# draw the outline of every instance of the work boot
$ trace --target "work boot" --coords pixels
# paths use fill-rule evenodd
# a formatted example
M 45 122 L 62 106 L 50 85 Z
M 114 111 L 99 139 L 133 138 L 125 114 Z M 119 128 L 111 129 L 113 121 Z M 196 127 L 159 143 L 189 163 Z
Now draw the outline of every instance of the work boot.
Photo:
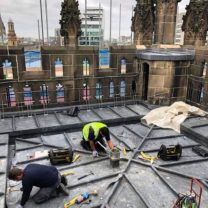
M 63 175 L 61 175 L 61 183 L 65 185 L 63 186 L 67 186 L 68 185 L 67 178 Z
M 60 193 L 62 193 L 66 196 L 70 195 L 69 194 L 66 187 L 65 187 L 63 183 L 59 183 L 61 184 L 57 187 L 57 191 L 58 195 Z

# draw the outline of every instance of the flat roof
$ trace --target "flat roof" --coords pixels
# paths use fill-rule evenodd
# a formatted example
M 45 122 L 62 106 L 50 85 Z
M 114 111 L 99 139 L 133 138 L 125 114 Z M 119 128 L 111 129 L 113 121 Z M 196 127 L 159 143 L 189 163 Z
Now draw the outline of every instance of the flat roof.
M 57 168 L 62 172 L 71 171 L 75 174 L 67 176 L 68 181 L 69 197 L 63 196 L 51 200 L 43 204 L 37 206 L 40 208 L 50 207 L 51 208 L 63 208 L 64 203 L 68 202 L 77 195 L 90 191 L 97 190 L 99 196 L 91 196 L 91 204 L 81 204 L 83 208 L 87 207 L 140 208 L 163 208 L 172 207 L 177 198 L 178 193 L 185 193 L 190 189 L 191 177 L 200 178 L 203 188 L 201 207 L 204 208 L 208 205 L 208 187 L 205 181 L 207 177 L 208 167 L 208 158 L 204 158 L 199 156 L 192 151 L 192 147 L 198 145 L 200 141 L 196 141 L 192 139 L 184 134 L 180 134 L 170 129 L 163 129 L 152 125 L 148 126 L 140 122 L 140 118 L 149 112 L 151 108 L 149 106 L 133 102 L 126 105 L 118 106 L 113 105 L 99 107 L 95 106 L 80 107 L 81 110 L 76 118 L 66 115 L 66 109 L 56 109 L 42 112 L 38 111 L 29 112 L 21 115 L 17 114 L 11 117 L 7 114 L 0 122 L 0 161 L 3 166 L 1 166 L 1 198 L 0 202 L 3 208 L 5 197 L 9 208 L 13 206 L 11 204 L 21 198 L 21 192 L 15 192 L 8 194 L 7 186 L 16 184 L 6 181 L 7 167 L 7 160 L 9 166 L 15 162 L 18 166 L 23 167 L 31 163 L 37 163 L 51 165 L 46 155 L 32 160 L 28 157 L 39 151 L 48 150 L 52 148 L 62 148 L 71 147 L 74 151 L 74 155 L 79 154 L 80 158 L 72 164 L 66 165 L 58 165 Z M 81 130 L 84 124 L 92 121 L 102 121 L 108 124 L 113 142 L 122 149 L 124 147 L 128 150 L 127 154 L 121 153 L 120 167 L 116 168 L 112 168 L 107 154 L 103 154 L 93 160 L 92 153 L 83 149 L 79 143 L 82 137 Z M 179 143 L 183 148 L 182 157 L 177 161 L 165 161 L 158 159 L 152 164 L 148 161 L 144 161 L 138 158 L 140 151 L 156 156 L 161 144 L 174 145 Z M 37 207 L 32 200 L 30 198 L 25 207 L 32 208 Z M 91 171 L 95 174 L 79 180 L 77 179 Z M 33 188 L 31 196 L 37 191 L 37 188 Z M 20 187 L 19 182 L 15 188 Z M 75 205 L 72 207 L 80 207 L 80 205 Z M 203 122 L 208 125 L 208 120 Z

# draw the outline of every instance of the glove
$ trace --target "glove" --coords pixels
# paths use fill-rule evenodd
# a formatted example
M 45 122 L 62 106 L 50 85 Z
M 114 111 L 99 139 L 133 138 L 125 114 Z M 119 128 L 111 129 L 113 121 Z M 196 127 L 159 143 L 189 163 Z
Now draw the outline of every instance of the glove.
M 17 203 L 16 208 L 22 208 L 24 207 L 19 204 L 18 205 Z
M 95 157 L 98 157 L 98 153 L 95 149 L 92 154 L 94 158 Z

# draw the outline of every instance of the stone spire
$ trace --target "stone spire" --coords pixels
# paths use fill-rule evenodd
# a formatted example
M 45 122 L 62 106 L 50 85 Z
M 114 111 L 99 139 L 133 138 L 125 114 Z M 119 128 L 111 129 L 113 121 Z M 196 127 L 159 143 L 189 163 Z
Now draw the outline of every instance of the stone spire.
M 208 1 L 206 0 L 202 0 L 194 1 L 196 0 L 191 0 L 189 5 L 186 7 L 187 13 L 186 11 L 186 15 L 183 16 L 183 20 L 182 31 L 184 31 L 184 45 L 192 45 L 196 46 L 196 47 L 205 45 L 206 39 L 206 35 L 208 28 Z
M 12 20 L 9 20 L 8 25 L 8 35 L 7 33 L 8 46 L 17 46 L 17 39 L 16 34 L 14 28 L 14 24 Z
M 174 44 L 175 35 L 175 31 L 176 19 L 178 2 L 182 1 L 180 0 L 156 0 L 156 13 L 155 32 L 155 43 L 162 44 Z
M 1 13 L 0 16 L 0 42 L 4 43 L 2 42 L 4 42 L 4 38 L 6 35 L 6 30 L 3 22 L 1 17 Z
M 61 34 L 64 38 L 64 42 L 65 46 L 76 47 L 78 42 L 78 36 L 82 35 L 81 34 L 81 23 L 80 16 L 79 5 L 78 1 L 74 0 L 64 0 L 64 2 L 62 2 L 61 17 L 60 23 L 61 27 L 61 31 L 60 29 Z
M 151 0 L 137 0 L 137 2 L 136 6 L 134 10 L 135 12 L 133 17 L 132 18 L 132 25 L 131 29 L 134 33 L 134 44 L 137 45 L 150 45 L 152 44 L 152 40 L 154 27 L 154 8 L 153 1 Z

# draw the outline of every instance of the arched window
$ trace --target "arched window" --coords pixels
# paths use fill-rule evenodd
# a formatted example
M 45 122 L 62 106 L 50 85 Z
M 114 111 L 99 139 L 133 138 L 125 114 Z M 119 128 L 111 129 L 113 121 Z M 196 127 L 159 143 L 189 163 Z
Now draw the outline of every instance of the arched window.
M 25 106 L 29 106 L 33 104 L 32 93 L 31 87 L 29 85 L 25 85 L 25 87 L 23 89 L 24 100 L 24 104 Z
M 96 99 L 100 100 L 101 98 L 102 100 L 102 83 L 101 82 L 97 82 L 96 85 Z
M 125 97 L 126 89 L 126 85 L 124 80 L 123 79 L 120 83 L 120 97 Z
M 63 103 L 64 101 L 64 86 L 62 84 L 58 83 L 56 86 L 56 93 L 57 103 Z
M 40 100 L 41 104 L 45 104 L 49 103 L 49 100 L 48 87 L 46 84 L 42 84 L 40 87 Z
M 16 98 L 14 90 L 10 85 L 6 90 L 7 92 L 7 102 L 9 107 L 15 107 L 16 105 Z
M 7 60 L 6 59 L 4 63 L 3 61 L 3 71 L 4 79 L 13 79 L 13 73 L 12 66 L 12 62 L 10 62 Z
M 121 74 L 126 74 L 126 59 L 123 57 L 121 60 Z
M 83 76 L 89 76 L 90 72 L 89 67 L 89 62 L 87 58 L 86 57 L 83 61 Z
M 89 101 L 90 97 L 90 89 L 86 81 L 85 83 L 84 81 L 83 86 L 83 100 L 88 101 Z
M 109 97 L 112 98 L 115 96 L 114 83 L 113 81 L 110 81 L 109 86 Z
M 55 77 L 63 77 L 63 65 L 62 60 L 59 59 L 61 58 L 57 58 L 55 62 Z

